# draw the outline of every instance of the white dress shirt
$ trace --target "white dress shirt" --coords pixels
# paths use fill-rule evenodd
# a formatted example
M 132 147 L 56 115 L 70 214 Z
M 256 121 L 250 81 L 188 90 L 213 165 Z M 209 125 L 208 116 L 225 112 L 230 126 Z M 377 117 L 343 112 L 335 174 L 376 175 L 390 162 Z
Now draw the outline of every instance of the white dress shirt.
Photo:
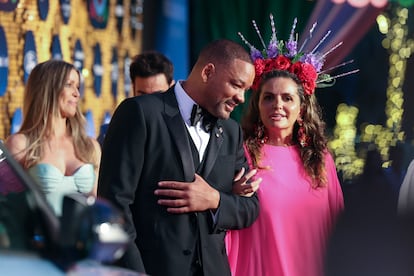
M 206 132 L 201 126 L 201 120 L 197 122 L 195 126 L 191 126 L 191 121 L 190 123 L 192 109 L 195 103 L 193 99 L 191 99 L 181 86 L 181 81 L 178 81 L 175 86 L 175 94 L 178 104 L 181 115 L 184 121 L 192 139 L 199 153 L 199 160 L 201 164 L 206 149 L 210 138 L 210 133 Z M 219 208 L 214 212 L 210 210 L 213 219 L 213 223 L 215 224 L 219 213 Z
M 194 104 L 196 104 L 192 98 L 185 92 L 181 85 L 179 80 L 175 86 L 175 93 L 181 115 L 184 121 L 192 139 L 198 151 L 199 155 L 199 160 L 201 164 L 210 138 L 210 134 L 203 129 L 201 125 L 201 120 L 197 122 L 195 126 L 191 126 L 191 122 L 190 121 L 192 109 Z

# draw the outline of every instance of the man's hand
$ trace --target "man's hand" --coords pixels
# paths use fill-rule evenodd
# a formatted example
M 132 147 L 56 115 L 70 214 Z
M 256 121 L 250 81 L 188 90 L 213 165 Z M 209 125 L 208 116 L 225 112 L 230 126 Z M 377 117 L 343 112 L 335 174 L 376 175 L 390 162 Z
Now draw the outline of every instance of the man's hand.
M 259 178 L 256 179 L 252 178 L 256 175 L 257 171 L 258 170 L 254 169 L 250 171 L 246 174 L 244 175 L 245 170 L 243 167 L 236 176 L 235 175 L 233 186 L 233 193 L 239 195 L 244 196 L 251 197 L 258 188 L 263 178 Z
M 204 211 L 210 209 L 214 211 L 219 207 L 220 195 L 218 191 L 211 187 L 202 177 L 195 173 L 195 180 L 192 182 L 166 181 L 162 181 L 158 183 L 159 189 L 154 190 L 155 195 L 162 197 L 166 197 L 169 199 L 162 198 L 158 200 L 158 204 L 166 206 L 168 212 L 177 214 L 201 211 Z

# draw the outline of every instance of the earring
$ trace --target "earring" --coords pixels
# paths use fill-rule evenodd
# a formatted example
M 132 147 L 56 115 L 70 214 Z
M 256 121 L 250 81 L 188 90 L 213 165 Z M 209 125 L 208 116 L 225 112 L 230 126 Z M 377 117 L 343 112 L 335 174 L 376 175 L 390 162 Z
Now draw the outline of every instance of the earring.
M 265 128 L 262 122 L 259 120 L 258 124 L 256 125 L 255 130 L 256 141 L 261 144 L 265 144 L 268 140 L 268 138 L 265 133 Z
M 303 147 L 307 147 L 309 144 L 310 138 L 306 135 L 305 128 L 303 126 L 303 119 L 301 118 L 300 117 L 297 121 L 299 125 L 298 134 L 298 139 L 299 143 L 303 149 Z

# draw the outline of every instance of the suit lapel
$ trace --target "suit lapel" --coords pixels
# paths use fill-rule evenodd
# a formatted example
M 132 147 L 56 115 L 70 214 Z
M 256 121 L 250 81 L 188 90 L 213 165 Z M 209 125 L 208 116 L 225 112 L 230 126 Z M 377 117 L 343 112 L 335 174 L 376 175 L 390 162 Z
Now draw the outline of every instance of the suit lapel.
M 174 92 L 174 88 L 170 88 L 167 92 L 163 93 L 165 97 L 164 96 L 165 110 L 164 117 L 167 127 L 172 138 L 177 148 L 181 158 L 184 172 L 185 181 L 189 182 L 194 181 L 195 170 L 190 145 L 189 136 L 186 128 L 178 108 L 178 104 L 176 100 Z
M 223 141 L 223 128 L 220 120 L 218 120 L 215 126 L 212 130 L 210 139 L 205 156 L 205 160 L 203 174 L 204 177 L 207 177 L 212 169 L 215 162 L 217 158 L 218 153 Z

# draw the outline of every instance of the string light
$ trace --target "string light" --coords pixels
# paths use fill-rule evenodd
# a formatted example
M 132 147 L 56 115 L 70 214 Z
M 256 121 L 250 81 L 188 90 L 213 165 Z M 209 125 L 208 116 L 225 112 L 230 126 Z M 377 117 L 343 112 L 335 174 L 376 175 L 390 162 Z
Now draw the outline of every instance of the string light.
M 338 170 L 342 171 L 343 178 L 346 180 L 351 179 L 362 172 L 364 160 L 356 154 L 355 147 L 355 143 L 360 143 L 375 144 L 378 148 L 385 161 L 388 158 L 388 149 L 400 141 L 404 141 L 404 133 L 401 129 L 403 110 L 403 87 L 407 60 L 411 55 L 414 50 L 414 40 L 407 38 L 408 28 L 407 24 L 408 14 L 408 9 L 398 6 L 392 8 L 390 14 L 382 14 L 377 17 L 378 30 L 386 36 L 382 42 L 382 46 L 389 51 L 389 64 L 388 85 L 386 93 L 387 97 L 385 111 L 387 119 L 384 126 L 380 125 L 365 124 L 361 126 L 361 133 L 360 138 L 356 136 L 355 120 L 359 110 L 355 107 L 344 105 L 339 105 L 337 109 L 336 125 L 334 129 L 334 138 L 329 144 L 336 157 L 336 163 Z M 384 165 L 389 164 L 385 162 Z

